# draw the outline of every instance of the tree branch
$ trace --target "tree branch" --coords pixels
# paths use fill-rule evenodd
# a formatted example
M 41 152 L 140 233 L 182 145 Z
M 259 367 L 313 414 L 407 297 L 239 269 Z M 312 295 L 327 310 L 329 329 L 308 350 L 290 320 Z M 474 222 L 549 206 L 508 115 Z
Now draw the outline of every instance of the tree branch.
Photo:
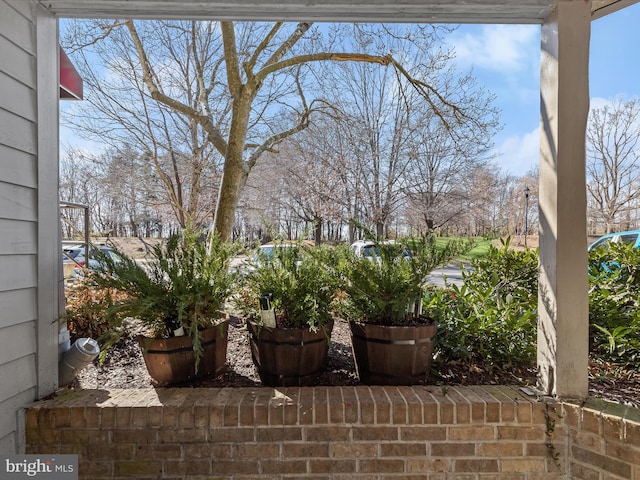
M 254 52 L 250 60 L 244 64 L 244 70 L 248 76 L 253 74 L 253 70 L 261 53 L 266 49 L 268 45 L 275 36 L 280 29 L 284 23 L 282 22 L 277 22 L 270 31 L 260 43 Z
M 349 62 L 361 62 L 393 67 L 399 77 L 404 77 L 428 103 L 434 112 L 447 128 L 452 128 L 442 107 L 450 111 L 450 116 L 458 121 L 467 120 L 473 120 L 458 107 L 449 101 L 430 84 L 414 77 L 390 54 L 382 56 L 359 53 L 329 52 L 317 53 L 297 56 L 273 63 L 267 63 L 256 75 L 257 82 L 261 82 L 270 74 L 294 66 L 306 63 L 326 61 Z
M 299 68 L 295 78 L 296 82 L 296 88 L 300 97 L 303 107 L 303 112 L 297 124 L 288 130 L 282 131 L 268 138 L 260 145 L 255 148 L 245 163 L 244 168 L 247 175 L 254 166 L 260 156 L 266 151 L 271 149 L 273 145 L 305 129 L 309 126 L 309 118 L 314 109 L 310 107 L 307 103 L 302 86 L 300 82 L 300 70 Z
M 155 75 L 150 64 L 148 57 L 132 20 L 127 20 L 126 25 L 129 31 L 140 60 L 143 71 L 143 80 L 152 98 L 157 101 L 195 120 L 207 133 L 209 139 L 218 151 L 224 155 L 227 147 L 227 143 L 219 130 L 213 124 L 209 117 L 201 114 L 193 108 L 164 94 L 154 80 Z
M 267 61 L 264 66 L 267 66 L 273 64 L 281 60 L 282 57 L 303 37 L 313 24 L 314 23 L 308 22 L 300 22 L 295 30 L 287 40 L 281 44 L 281 45 Z
M 309 117 L 313 110 L 308 111 L 304 112 L 297 124 L 288 130 L 282 131 L 268 138 L 253 151 L 243 166 L 245 172 L 248 173 L 256 163 L 259 158 L 264 152 L 269 150 L 276 144 L 285 139 L 307 128 L 309 124 Z
M 231 22 L 220 22 L 222 34 L 224 55 L 225 59 L 226 67 L 228 87 L 234 99 L 238 97 L 242 89 L 242 83 L 240 75 L 237 49 L 235 35 L 234 24 Z
M 263 81 L 268 75 L 281 70 L 306 63 L 326 61 L 357 62 L 376 63 L 387 67 L 390 63 L 391 56 L 383 56 L 355 53 L 322 52 L 296 56 L 288 59 L 265 65 L 256 75 L 257 81 Z

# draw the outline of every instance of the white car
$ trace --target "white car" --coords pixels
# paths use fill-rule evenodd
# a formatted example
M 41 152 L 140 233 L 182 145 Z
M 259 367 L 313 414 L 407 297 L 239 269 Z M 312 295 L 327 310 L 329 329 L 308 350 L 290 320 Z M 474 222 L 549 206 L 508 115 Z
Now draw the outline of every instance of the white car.
M 276 252 L 276 249 L 283 248 L 290 248 L 298 246 L 293 243 L 269 243 L 264 245 L 259 246 L 252 256 L 244 262 L 238 267 L 241 273 L 244 274 L 254 271 L 265 263 L 271 262 Z
M 381 242 L 377 242 L 366 240 L 359 240 L 351 244 L 350 249 L 354 255 L 367 258 L 371 260 L 380 257 L 380 248 L 391 245 L 396 245 L 395 240 L 386 240 Z M 410 256 L 409 252 L 405 249 L 402 254 L 404 258 L 408 258 Z

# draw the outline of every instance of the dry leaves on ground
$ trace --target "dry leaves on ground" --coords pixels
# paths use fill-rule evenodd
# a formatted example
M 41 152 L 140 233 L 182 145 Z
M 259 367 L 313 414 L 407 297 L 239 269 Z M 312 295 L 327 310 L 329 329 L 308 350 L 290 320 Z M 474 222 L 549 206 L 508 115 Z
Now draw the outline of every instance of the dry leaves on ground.
M 71 388 L 97 389 L 102 388 L 145 388 L 153 385 L 148 374 L 137 342 L 130 336 L 126 336 L 111 349 L 102 365 L 96 361 L 83 370 L 72 384 Z M 432 373 L 424 383 L 448 385 L 508 385 L 535 386 L 536 380 L 535 365 L 505 369 L 493 368 L 487 365 L 470 364 L 465 362 L 442 362 L 434 363 Z M 202 379 L 184 386 L 192 388 L 207 387 L 249 387 L 261 385 L 258 374 L 253 364 L 245 324 L 237 317 L 231 317 L 230 322 L 227 354 L 228 370 L 218 377 Z M 590 395 L 610 401 L 640 408 L 640 372 L 611 365 L 592 365 L 590 369 Z M 327 366 L 317 379 L 316 385 L 335 386 L 360 384 L 352 354 L 349 327 L 346 322 L 338 321 L 334 327 Z

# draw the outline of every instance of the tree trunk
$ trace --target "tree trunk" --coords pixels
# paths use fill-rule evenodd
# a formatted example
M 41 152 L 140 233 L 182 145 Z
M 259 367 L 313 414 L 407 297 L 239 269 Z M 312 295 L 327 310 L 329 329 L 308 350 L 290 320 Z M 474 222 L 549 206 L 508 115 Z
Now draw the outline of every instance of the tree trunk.
M 225 158 L 222 180 L 219 192 L 214 221 L 214 230 L 222 240 L 230 240 L 235 218 L 235 212 L 248 175 L 244 170 L 243 153 L 245 145 L 246 135 L 251 103 L 254 95 L 243 93 L 241 87 L 241 91 L 234 100 L 233 111 L 227 148 Z
M 320 245 L 322 240 L 322 219 L 318 217 L 314 220 L 315 242 L 316 245 Z

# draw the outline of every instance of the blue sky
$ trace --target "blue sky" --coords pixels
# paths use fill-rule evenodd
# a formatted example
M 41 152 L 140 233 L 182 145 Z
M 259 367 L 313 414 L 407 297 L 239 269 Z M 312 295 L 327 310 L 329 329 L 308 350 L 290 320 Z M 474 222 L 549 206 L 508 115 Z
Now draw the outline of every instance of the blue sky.
M 539 145 L 539 82 L 540 60 L 540 25 L 462 25 L 447 39 L 455 50 L 458 66 L 465 71 L 471 68 L 478 81 L 496 95 L 496 106 L 500 109 L 503 128 L 494 139 L 497 163 L 506 174 L 524 175 L 538 165 Z M 590 66 L 590 94 L 592 107 L 613 101 L 617 97 L 630 98 L 640 96 L 640 3 L 592 22 Z M 77 138 L 62 125 L 61 130 L 62 149 L 71 142 L 76 148 L 98 151 L 100 146 Z
M 457 62 L 462 69 L 472 67 L 477 79 L 497 96 L 496 104 L 502 111 L 501 117 L 504 128 L 494 139 L 498 163 L 504 171 L 516 175 L 523 175 L 538 165 L 539 139 L 539 81 L 540 59 L 540 26 L 482 25 L 463 25 L 456 31 L 451 39 L 457 55 Z M 640 4 L 593 21 L 590 51 L 590 87 L 591 107 L 600 106 L 618 97 L 631 98 L 640 95 Z

